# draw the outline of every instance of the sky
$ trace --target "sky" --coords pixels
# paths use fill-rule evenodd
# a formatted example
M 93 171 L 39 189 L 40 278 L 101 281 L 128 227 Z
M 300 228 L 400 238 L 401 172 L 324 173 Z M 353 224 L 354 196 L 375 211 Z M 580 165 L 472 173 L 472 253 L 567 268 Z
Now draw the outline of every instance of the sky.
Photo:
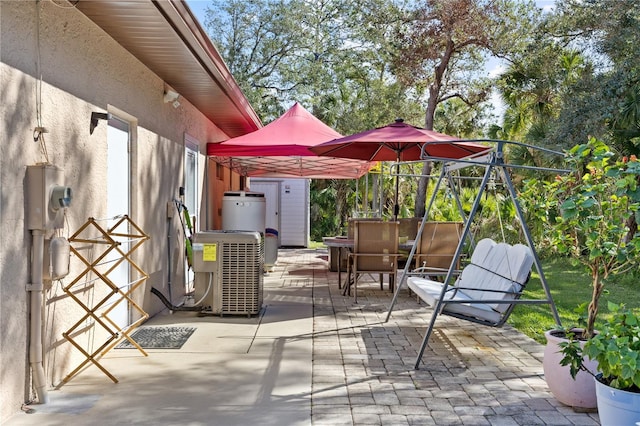
M 199 20 L 201 25 L 204 27 L 204 16 L 206 7 L 212 2 L 209 0 L 187 0 L 186 2 L 191 10 L 196 16 Z

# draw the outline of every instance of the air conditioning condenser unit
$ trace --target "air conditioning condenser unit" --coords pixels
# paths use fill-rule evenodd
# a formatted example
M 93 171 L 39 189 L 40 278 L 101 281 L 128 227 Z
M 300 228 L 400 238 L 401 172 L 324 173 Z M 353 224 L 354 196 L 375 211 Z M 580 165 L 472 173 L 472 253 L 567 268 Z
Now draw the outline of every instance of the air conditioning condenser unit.
M 263 295 L 263 275 L 264 261 L 262 237 L 259 232 L 251 231 L 206 231 L 193 234 L 193 269 L 195 276 L 195 300 L 202 300 L 201 305 L 204 313 L 224 315 L 255 315 L 259 313 L 262 307 Z

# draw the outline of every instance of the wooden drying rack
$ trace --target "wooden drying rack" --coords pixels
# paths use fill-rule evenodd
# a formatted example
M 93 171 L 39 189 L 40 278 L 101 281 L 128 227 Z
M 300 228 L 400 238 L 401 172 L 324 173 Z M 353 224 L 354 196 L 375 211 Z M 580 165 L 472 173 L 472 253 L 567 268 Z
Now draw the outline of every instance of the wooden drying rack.
M 148 275 L 132 260 L 131 254 L 150 238 L 127 215 L 117 216 L 114 225 L 107 229 L 99 225 L 97 219 L 89 218 L 69 239 L 71 252 L 85 265 L 85 269 L 69 284 L 64 289 L 65 293 L 84 309 L 85 313 L 73 326 L 63 333 L 64 337 L 87 358 L 63 379 L 63 383 L 67 382 L 91 361 L 115 383 L 119 382 L 105 367 L 100 364 L 99 359 L 125 338 L 145 356 L 148 355 L 143 349 L 130 335 L 133 330 L 146 320 L 149 316 L 132 298 L 133 293 L 148 279 Z M 76 331 L 86 325 L 87 321 L 92 322 L 92 326 L 99 326 L 106 330 L 108 337 L 106 341 L 90 352 L 73 339 Z M 106 294 L 90 305 L 76 295 L 79 286 L 88 282 L 96 282 L 106 285 Z M 121 303 L 126 303 L 140 315 L 138 319 L 123 327 L 119 325 L 108 316 Z M 115 283 L 108 275 L 125 262 L 137 273 L 138 278 L 128 283 Z M 114 255 L 114 251 L 120 256 L 115 259 L 108 259 L 109 255 Z M 88 251 L 89 255 L 86 254 L 88 247 L 93 249 Z

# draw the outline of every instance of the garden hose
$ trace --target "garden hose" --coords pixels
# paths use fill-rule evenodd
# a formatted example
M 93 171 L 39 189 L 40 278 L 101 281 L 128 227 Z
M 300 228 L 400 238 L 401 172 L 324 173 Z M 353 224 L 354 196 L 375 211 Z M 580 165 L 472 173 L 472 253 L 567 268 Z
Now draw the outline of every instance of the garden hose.
M 185 246 L 188 264 L 189 268 L 192 268 L 193 254 L 192 242 L 193 230 L 190 217 L 188 210 L 186 206 L 182 205 L 183 209 L 183 213 L 185 221 L 186 227 L 189 231 L 189 236 L 185 240 Z M 186 231 L 185 234 L 186 236 Z
M 174 203 L 178 212 L 180 221 L 184 235 L 185 241 L 185 253 L 187 260 L 188 268 L 192 268 L 193 252 L 192 243 L 193 229 L 189 213 L 187 207 L 180 201 L 174 199 Z

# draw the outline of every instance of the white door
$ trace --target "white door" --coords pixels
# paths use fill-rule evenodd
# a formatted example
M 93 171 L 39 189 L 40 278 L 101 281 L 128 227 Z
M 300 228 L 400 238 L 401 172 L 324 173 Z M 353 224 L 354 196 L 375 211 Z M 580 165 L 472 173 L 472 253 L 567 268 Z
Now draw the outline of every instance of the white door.
M 198 179 L 198 158 L 199 146 L 197 140 L 185 134 L 185 153 L 184 176 L 185 191 L 184 192 L 184 203 L 191 219 L 191 223 L 194 234 L 201 228 L 199 223 L 193 223 L 193 218 L 199 218 L 199 209 L 198 196 L 199 192 Z M 189 269 L 185 258 L 185 270 L 187 271 L 185 281 L 185 292 L 189 292 L 193 288 L 194 272 Z M 190 235 L 189 230 L 187 230 L 187 234 Z
M 199 217 L 198 212 L 198 196 L 199 192 L 198 183 L 198 144 L 189 137 L 185 137 L 185 173 L 184 177 L 185 183 L 185 198 L 184 202 L 191 216 Z M 197 224 L 195 224 L 197 228 L 201 227 Z
M 129 148 L 130 138 L 129 123 L 112 116 L 108 121 L 107 140 L 108 149 L 107 154 L 107 218 L 112 218 L 122 215 L 130 215 L 130 152 Z M 110 280 L 126 293 L 130 282 L 130 267 L 128 262 L 124 261 L 114 270 L 109 275 Z M 128 303 L 120 302 L 109 312 L 108 317 L 118 325 L 120 330 L 130 324 L 130 315 Z M 112 250 L 108 256 L 107 260 L 114 261 L 122 256 L 115 250 Z M 120 245 L 121 250 L 125 253 L 129 250 L 129 245 L 124 238 Z M 122 298 L 115 294 L 107 304 L 111 305 Z M 107 227 L 113 226 L 117 219 L 109 219 Z M 130 232 L 130 230 L 118 227 L 118 231 Z
M 298 246 L 307 247 L 309 235 L 309 179 L 290 179 L 282 182 L 281 187 L 280 202 L 281 206 L 280 219 L 281 224 L 280 237 L 280 242 L 282 246 Z
M 271 182 L 263 181 L 256 181 L 252 180 L 250 184 L 251 191 L 265 194 L 265 228 L 271 228 L 280 232 L 279 210 L 280 200 L 280 182 L 276 181 Z

